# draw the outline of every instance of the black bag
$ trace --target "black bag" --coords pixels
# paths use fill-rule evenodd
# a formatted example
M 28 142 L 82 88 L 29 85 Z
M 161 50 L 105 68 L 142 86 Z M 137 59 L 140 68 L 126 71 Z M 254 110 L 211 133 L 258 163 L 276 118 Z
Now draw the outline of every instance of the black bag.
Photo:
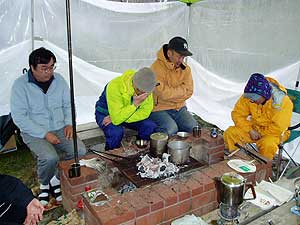
M 1 147 L 0 149 L 5 145 L 10 138 L 11 136 L 15 134 L 16 130 L 18 130 L 18 128 L 14 123 L 10 114 L 8 115 L 6 115 L 0 116 L 0 141 Z

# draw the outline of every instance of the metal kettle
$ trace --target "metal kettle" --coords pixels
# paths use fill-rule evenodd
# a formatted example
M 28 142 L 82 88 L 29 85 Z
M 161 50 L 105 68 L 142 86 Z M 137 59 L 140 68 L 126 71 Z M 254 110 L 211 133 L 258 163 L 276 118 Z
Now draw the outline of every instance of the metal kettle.
M 256 195 L 255 190 L 253 185 L 249 183 L 246 183 L 246 179 L 242 176 L 234 172 L 229 172 L 231 173 L 225 173 L 220 177 L 222 178 L 215 178 L 216 183 L 217 181 L 218 200 L 223 203 L 229 206 L 237 206 L 243 203 L 243 201 L 248 200 L 252 200 L 256 198 Z M 253 198 L 244 199 L 244 195 L 246 191 L 250 187 L 253 195 Z

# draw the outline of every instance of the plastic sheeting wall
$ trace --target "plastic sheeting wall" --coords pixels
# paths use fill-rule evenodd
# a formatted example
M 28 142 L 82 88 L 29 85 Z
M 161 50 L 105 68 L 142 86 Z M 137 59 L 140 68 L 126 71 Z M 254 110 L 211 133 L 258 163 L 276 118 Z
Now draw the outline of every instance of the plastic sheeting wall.
M 151 3 L 140 3 L 136 4 L 112 2 L 101 0 L 71 0 L 72 41 L 74 58 L 74 72 L 77 116 L 77 123 L 83 123 L 94 121 L 94 104 L 107 82 L 117 75 L 130 68 L 137 69 L 143 66 L 150 66 L 155 59 L 156 53 L 161 46 L 174 36 L 179 35 L 187 38 L 191 49 L 194 54 L 188 61 L 191 66 L 194 79 L 195 89 L 194 95 L 188 102 L 189 109 L 208 121 L 225 130 L 231 123 L 230 113 L 235 102 L 242 92 L 246 81 L 251 73 L 258 72 L 271 75 L 290 88 L 294 87 L 299 69 L 300 49 L 300 15 L 297 11 L 300 7 L 300 1 L 296 0 L 209 0 L 196 3 L 189 7 L 181 2 Z M 22 69 L 28 66 L 28 56 L 31 51 L 31 0 L 0 0 L 0 78 L 1 82 L 0 97 L 0 114 L 7 114 L 9 110 L 10 89 L 13 81 L 22 74 Z M 67 42 L 65 6 L 65 1 L 59 0 L 34 0 L 34 19 L 35 47 L 44 46 L 52 50 L 58 58 L 58 70 L 69 81 L 68 71 Z

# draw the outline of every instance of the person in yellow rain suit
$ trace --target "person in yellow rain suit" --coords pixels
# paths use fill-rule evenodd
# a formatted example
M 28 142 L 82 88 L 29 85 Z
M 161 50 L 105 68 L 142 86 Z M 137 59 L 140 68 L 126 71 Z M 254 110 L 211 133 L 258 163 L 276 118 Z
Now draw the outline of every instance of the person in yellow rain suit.
M 288 139 L 290 133 L 287 129 L 290 125 L 291 118 L 292 116 L 293 104 L 288 96 L 285 88 L 275 80 L 258 73 L 254 74 L 252 74 L 244 89 L 244 93 L 237 102 L 231 114 L 233 121 L 235 125 L 230 127 L 225 131 L 224 136 L 225 146 L 229 151 L 233 151 L 238 148 L 234 145 L 237 143 L 241 145 L 248 143 L 256 143 L 260 154 L 272 160 L 276 153 L 281 139 L 284 141 Z

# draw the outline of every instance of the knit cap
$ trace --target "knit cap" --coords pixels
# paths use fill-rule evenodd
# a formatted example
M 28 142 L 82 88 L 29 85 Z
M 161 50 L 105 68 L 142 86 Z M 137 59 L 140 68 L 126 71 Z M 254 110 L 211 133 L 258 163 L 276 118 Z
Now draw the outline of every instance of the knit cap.
M 141 91 L 149 93 L 153 91 L 157 84 L 155 75 L 151 69 L 146 67 L 143 68 L 137 71 L 133 77 L 133 85 Z
M 244 90 L 244 97 L 249 98 L 255 101 L 259 99 L 262 95 L 266 100 L 269 100 L 272 94 L 272 88 L 267 80 L 264 75 L 257 73 L 255 73 L 251 75 L 250 78 L 247 83 Z

